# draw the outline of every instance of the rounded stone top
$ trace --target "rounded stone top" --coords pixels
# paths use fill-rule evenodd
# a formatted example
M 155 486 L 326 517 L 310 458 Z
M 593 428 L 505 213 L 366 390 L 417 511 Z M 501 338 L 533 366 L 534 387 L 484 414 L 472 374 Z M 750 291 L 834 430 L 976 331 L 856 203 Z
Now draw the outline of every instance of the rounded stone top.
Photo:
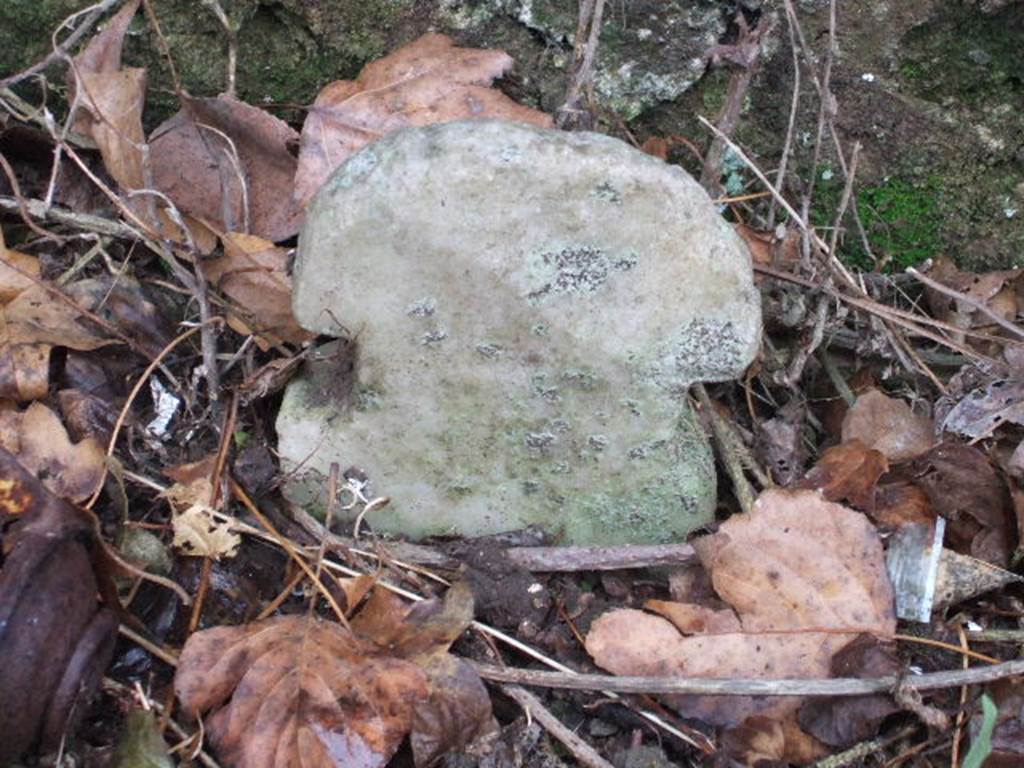
M 611 137 L 592 133 L 571 133 L 499 121 L 469 120 L 398 131 L 358 152 L 336 171 L 311 203 L 300 239 L 295 272 L 294 310 L 300 323 L 312 331 L 338 335 L 343 329 L 373 335 L 409 316 L 434 317 L 434 325 L 420 336 L 424 346 L 462 343 L 473 349 L 482 342 L 455 338 L 455 325 L 502 328 L 515 318 L 528 318 L 527 326 L 546 325 L 580 345 L 668 386 L 727 379 L 740 374 L 756 354 L 762 324 L 747 246 L 720 217 L 704 190 L 685 172 Z

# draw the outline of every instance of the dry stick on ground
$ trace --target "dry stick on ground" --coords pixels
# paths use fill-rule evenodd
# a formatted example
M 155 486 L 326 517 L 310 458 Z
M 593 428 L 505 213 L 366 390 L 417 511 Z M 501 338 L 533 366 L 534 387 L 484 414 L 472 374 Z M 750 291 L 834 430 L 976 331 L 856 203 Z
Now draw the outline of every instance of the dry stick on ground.
M 504 551 L 513 565 L 532 572 L 561 572 L 600 571 L 682 565 L 693 561 L 697 555 L 689 544 L 668 544 L 664 545 L 636 545 L 612 547 L 513 547 Z
M 812 153 L 810 178 L 801 199 L 801 217 L 804 222 L 809 221 L 809 215 L 820 159 L 823 134 L 826 123 L 833 126 L 836 106 L 829 87 L 833 60 L 836 48 L 835 27 L 835 0 L 830 1 L 830 19 L 828 31 L 828 40 L 820 86 L 818 90 L 819 98 L 819 108 Z M 804 235 L 805 257 L 810 257 L 811 243 L 805 228 Z M 847 185 L 852 185 L 852 174 L 845 172 L 845 163 L 843 163 Z M 837 153 L 843 154 L 841 148 L 837 146 Z
M 562 689 L 613 691 L 622 694 L 658 694 L 773 696 L 853 696 L 892 692 L 898 687 L 913 691 L 928 691 L 990 682 L 1024 674 L 1024 660 L 1016 660 L 988 666 L 903 677 L 893 675 L 875 678 L 790 679 L 719 679 L 711 678 L 610 676 L 602 674 L 570 674 L 495 666 L 473 662 L 474 667 L 482 678 L 497 682 Z
M 556 112 L 556 124 L 563 129 L 591 129 L 593 121 L 588 109 L 582 108 L 585 96 L 589 102 L 605 0 L 579 0 L 579 10 L 578 25 L 574 42 L 574 62 L 564 104 Z
M 720 457 L 732 481 L 737 499 L 743 512 L 749 513 L 754 505 L 754 495 L 751 486 L 744 473 L 742 464 L 740 459 L 733 449 L 732 443 L 722 420 L 702 383 L 696 383 L 692 387 L 711 425 L 716 445 L 719 450 Z
M 776 174 L 775 185 L 780 191 L 784 188 L 785 176 L 792 147 L 792 142 L 795 131 L 795 126 L 798 109 L 801 86 L 800 64 L 792 22 L 787 13 L 787 31 L 791 47 L 794 76 L 793 90 L 786 133 L 781 156 Z M 774 229 L 777 201 L 772 197 L 767 217 L 767 228 L 770 230 Z
M 548 733 L 565 747 L 576 761 L 587 768 L 613 768 L 612 764 L 607 761 L 592 747 L 574 732 L 562 723 L 532 694 L 520 687 L 512 685 L 503 685 L 501 690 L 520 705 L 528 715 L 537 721 Z
M 42 228 L 32 220 L 25 204 L 25 199 L 21 193 L 20 186 L 13 169 L 4 155 L 0 152 L 0 166 L 8 180 L 18 205 L 18 211 L 23 221 L 28 228 L 37 235 L 46 239 L 55 241 L 58 245 L 63 244 L 65 238 Z
M 754 75 L 759 68 L 762 53 L 761 40 L 765 30 L 761 28 L 750 30 L 741 11 L 737 11 L 736 18 L 740 30 L 737 42 L 733 45 L 715 47 L 712 57 L 717 59 L 720 51 L 725 50 L 739 55 L 730 56 L 741 68 L 730 76 L 725 100 L 716 122 L 723 134 L 730 137 L 738 125 L 745 99 Z M 716 136 L 704 156 L 699 184 L 714 198 L 719 194 L 721 188 L 720 179 L 725 146 Z
M 947 286 L 931 278 L 912 267 L 907 267 L 905 272 L 927 286 L 956 300 L 983 314 L 1001 327 L 1019 337 L 1024 338 L 1024 328 L 1008 320 L 983 303 L 965 294 Z
M 915 734 L 920 728 L 916 725 L 909 725 L 886 737 L 879 737 L 859 743 L 848 749 L 821 759 L 813 764 L 811 768 L 842 768 L 853 765 L 862 765 L 864 759 Z
M 88 232 L 134 240 L 140 239 L 139 233 L 131 227 L 115 220 L 55 207 L 47 207 L 43 201 L 32 198 L 19 199 L 9 196 L 0 196 L 0 209 L 17 213 L 23 208 L 30 216 L 43 221 L 48 220 L 74 227 Z
M 102 15 L 122 0 L 104 0 L 90 7 L 76 12 L 64 20 L 54 33 L 55 35 L 74 18 L 83 14 L 88 14 L 74 31 L 48 55 L 39 62 L 20 72 L 0 80 L 0 88 L 10 87 L 43 71 L 52 64 L 68 55 L 68 51 L 78 43 L 92 28 Z

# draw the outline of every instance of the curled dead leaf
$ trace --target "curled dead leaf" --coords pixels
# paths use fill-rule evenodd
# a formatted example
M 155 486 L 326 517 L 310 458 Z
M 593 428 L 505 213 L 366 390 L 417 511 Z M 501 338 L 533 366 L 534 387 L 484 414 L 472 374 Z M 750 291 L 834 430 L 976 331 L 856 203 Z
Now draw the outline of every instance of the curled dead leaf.
M 38 278 L 40 273 L 39 260 L 35 257 L 6 247 L 2 229 L 0 229 L 0 305 L 4 304 L 35 283 L 32 278 Z
M 374 768 L 384 766 L 408 735 L 417 767 L 426 768 L 445 752 L 463 747 L 494 729 L 489 699 L 480 679 L 468 665 L 446 653 L 449 646 L 472 620 L 472 600 L 468 587 L 456 585 L 443 602 L 434 600 L 409 606 L 383 590 L 375 590 L 351 623 L 354 635 L 337 624 L 300 616 L 286 616 L 237 627 L 219 627 L 192 634 L 183 649 L 174 684 L 184 710 L 193 717 L 206 712 L 207 731 L 222 764 L 244 768 L 299 764 L 312 768 Z
M 235 555 L 241 542 L 241 536 L 232 531 L 229 523 L 215 519 L 210 508 L 200 504 L 194 504 L 183 512 L 172 517 L 172 526 L 174 533 L 172 545 L 186 555 L 208 557 L 219 560 L 223 557 L 229 558 Z
M 239 309 L 228 319 L 236 330 L 243 334 L 255 333 L 264 349 L 282 342 L 300 344 L 311 339 L 315 336 L 302 328 L 295 319 L 291 309 L 292 281 L 287 270 L 290 256 L 290 249 L 277 247 L 271 242 L 260 237 L 233 232 L 223 235 L 224 255 L 203 261 L 203 272 L 214 287 L 233 300 Z
M 24 402 L 42 398 L 47 393 L 49 386 L 49 378 L 51 346 L 46 344 L 8 344 L 0 346 L 0 398 Z
M 104 448 L 91 437 L 73 444 L 57 415 L 42 403 L 32 402 L 24 412 L 12 411 L 0 411 L 0 446 L 16 455 L 23 466 L 41 479 L 46 488 L 59 497 L 78 502 L 84 501 L 95 491 L 102 479 L 107 455 Z

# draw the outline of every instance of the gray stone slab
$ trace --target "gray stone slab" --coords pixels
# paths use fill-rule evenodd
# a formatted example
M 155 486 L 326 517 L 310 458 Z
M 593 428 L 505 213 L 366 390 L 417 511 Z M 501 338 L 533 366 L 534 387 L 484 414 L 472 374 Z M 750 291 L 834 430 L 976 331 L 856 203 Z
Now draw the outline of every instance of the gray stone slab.
M 606 135 L 565 133 L 490 121 L 470 121 L 402 131 L 369 146 L 337 170 L 309 207 L 296 261 L 294 307 L 298 320 L 312 331 L 356 338 L 356 356 L 328 354 L 288 388 L 277 424 L 284 471 L 296 470 L 285 492 L 297 502 L 317 503 L 331 461 L 366 472 L 374 493 L 389 495 L 393 503 L 370 521 L 377 529 L 419 537 L 435 533 L 484 534 L 535 524 L 575 544 L 674 540 L 710 520 L 715 500 L 715 475 L 709 447 L 684 399 L 689 383 L 730 379 L 741 372 L 756 353 L 762 321 L 747 250 L 691 177 Z

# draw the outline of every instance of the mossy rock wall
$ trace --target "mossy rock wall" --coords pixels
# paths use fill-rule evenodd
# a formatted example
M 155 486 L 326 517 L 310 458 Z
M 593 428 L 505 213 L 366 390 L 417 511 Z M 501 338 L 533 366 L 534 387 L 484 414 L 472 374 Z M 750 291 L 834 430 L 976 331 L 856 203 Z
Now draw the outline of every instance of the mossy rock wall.
M 1024 3 L 921 0 L 916 2 L 838 3 L 839 48 L 831 82 L 838 101 L 837 127 L 846 145 L 861 141 L 860 198 L 876 252 L 893 268 L 900 268 L 938 250 L 977 270 L 1017 265 L 1024 242 L 1024 163 L 1024 64 L 1017 51 L 1024 36 Z M 430 30 L 451 34 L 461 44 L 505 49 L 516 59 L 516 69 L 500 86 L 527 105 L 553 112 L 563 101 L 576 21 L 577 0 L 221 0 L 239 35 L 238 94 L 250 103 L 270 105 L 280 116 L 298 123 L 306 106 L 327 81 L 355 76 L 366 63 Z M 726 68 L 707 68 L 706 55 L 714 42 L 732 39 L 737 29 L 728 23 L 740 9 L 753 24 L 774 24 L 766 46 L 766 61 L 748 94 L 738 133 L 739 140 L 768 169 L 777 165 L 788 121 L 794 72 L 778 0 L 633 0 L 607 4 L 595 86 L 602 130 L 622 136 L 681 135 L 704 147 L 710 138 L 696 116 L 716 117 L 731 73 Z M 227 37 L 213 13 L 199 0 L 154 0 L 153 4 L 187 91 L 210 96 L 225 89 Z M 0 3 L 0 75 L 14 72 L 49 52 L 51 32 L 65 17 L 86 6 L 85 0 L 6 0 Z M 817 220 L 828 221 L 842 181 L 838 164 L 827 145 L 818 168 L 810 167 L 817 102 L 805 71 L 795 143 L 793 189 L 814 174 L 819 190 Z M 149 67 L 152 89 L 145 119 L 150 128 L 176 109 L 171 79 L 158 43 L 140 13 L 126 43 L 126 62 Z M 806 39 L 821 53 L 827 36 L 828 2 L 803 0 L 798 6 Z M 63 79 L 54 71 L 48 105 L 59 105 Z M 752 184 L 751 176 L 738 167 L 730 181 L 739 188 Z M 865 255 L 850 236 L 846 257 L 860 264 Z M 698 171 L 694 159 L 681 151 L 677 160 Z M 39 100 L 28 84 L 24 94 Z

